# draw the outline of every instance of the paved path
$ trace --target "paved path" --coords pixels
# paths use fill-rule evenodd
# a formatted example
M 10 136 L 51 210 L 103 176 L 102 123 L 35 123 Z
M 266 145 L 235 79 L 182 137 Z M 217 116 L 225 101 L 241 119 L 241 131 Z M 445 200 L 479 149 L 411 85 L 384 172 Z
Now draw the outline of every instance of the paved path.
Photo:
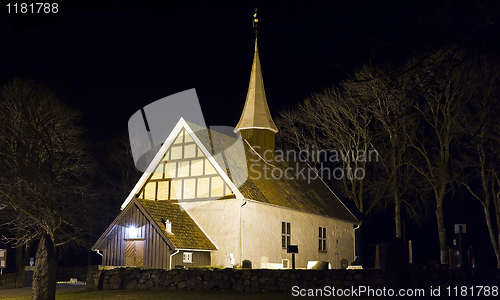
M 31 287 L 23 287 L 25 288 L 10 289 L 6 289 L 0 290 L 0 300 L 13 297 L 31 295 Z M 85 289 L 86 285 L 84 284 L 57 284 L 57 291 L 65 291 L 70 290 Z

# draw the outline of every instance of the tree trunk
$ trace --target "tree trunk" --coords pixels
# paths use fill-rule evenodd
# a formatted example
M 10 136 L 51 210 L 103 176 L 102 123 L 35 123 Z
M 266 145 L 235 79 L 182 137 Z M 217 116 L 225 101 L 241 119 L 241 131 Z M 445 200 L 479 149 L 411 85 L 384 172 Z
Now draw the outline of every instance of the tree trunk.
M 23 249 L 24 245 L 21 245 L 16 247 L 15 256 L 16 272 L 15 281 L 15 287 L 17 288 L 24 287 L 24 274 L 25 270 L 23 265 L 24 257 L 24 253 Z M 20 239 L 22 235 L 21 230 L 17 230 L 16 233 L 16 239 Z
M 395 202 L 395 220 L 396 234 L 396 238 L 400 238 L 402 239 L 401 217 L 401 205 L 399 197 L 396 192 L 395 198 L 394 196 Z
M 57 262 L 55 256 L 55 250 L 53 242 L 49 235 L 43 235 L 40 239 L 36 254 L 36 261 L 33 281 L 32 294 L 32 300 L 55 300 L 55 299 L 57 268 Z
M 490 211 L 489 202 L 484 201 L 486 202 L 484 203 L 483 204 L 483 209 L 485 216 L 486 223 L 491 242 L 497 259 L 497 268 L 500 269 L 500 250 L 499 252 L 500 245 L 498 244 L 497 243 L 497 239 L 496 239 L 494 230 L 493 225 L 491 222 Z M 500 234 L 496 237 L 500 236 Z
M 436 212 L 437 223 L 439 240 L 440 252 L 440 258 L 441 264 L 449 264 L 449 257 L 447 241 L 445 224 L 444 223 L 444 216 L 442 203 L 440 200 L 437 205 Z

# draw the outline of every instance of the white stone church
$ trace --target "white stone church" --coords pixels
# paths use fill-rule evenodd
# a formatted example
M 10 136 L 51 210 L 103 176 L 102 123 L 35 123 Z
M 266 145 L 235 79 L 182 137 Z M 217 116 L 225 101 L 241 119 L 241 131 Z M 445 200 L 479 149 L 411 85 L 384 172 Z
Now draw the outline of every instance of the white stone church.
M 302 176 L 292 176 L 302 169 L 309 170 L 309 166 L 301 162 L 285 162 L 267 154 L 274 153 L 274 137 L 278 129 L 272 119 L 267 103 L 256 41 L 255 51 L 247 97 L 241 118 L 235 129 L 242 146 L 238 147 L 233 137 L 187 122 L 181 118 L 147 169 L 123 204 L 121 212 L 94 245 L 92 249 L 102 254 L 102 264 L 106 266 L 132 266 L 171 269 L 180 266 L 209 266 L 232 267 L 250 266 L 254 268 L 291 268 L 291 254 L 287 253 L 287 245 L 297 245 L 296 268 L 306 268 L 310 261 L 328 261 L 333 269 L 354 262 L 354 227 L 360 223 L 321 179 L 310 180 Z

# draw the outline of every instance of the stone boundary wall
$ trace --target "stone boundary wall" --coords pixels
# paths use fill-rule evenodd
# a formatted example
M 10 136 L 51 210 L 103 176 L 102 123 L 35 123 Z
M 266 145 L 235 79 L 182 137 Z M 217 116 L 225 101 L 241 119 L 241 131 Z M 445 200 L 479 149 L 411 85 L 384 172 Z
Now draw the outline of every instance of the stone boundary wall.
M 104 289 L 147 289 L 232 290 L 244 292 L 292 292 L 292 286 L 298 286 L 302 288 L 320 288 L 327 286 L 338 288 L 349 288 L 359 286 L 365 286 L 373 288 L 388 288 L 392 287 L 423 288 L 452 286 L 459 285 L 498 285 L 500 281 L 500 272 L 496 270 L 487 271 L 452 271 L 445 267 L 433 269 L 426 269 L 412 270 L 406 281 L 390 282 L 392 277 L 385 274 L 383 270 L 377 269 L 351 270 L 276 270 L 254 269 L 178 269 L 168 270 L 129 268 L 120 268 L 101 271 L 94 267 L 89 269 L 87 288 Z

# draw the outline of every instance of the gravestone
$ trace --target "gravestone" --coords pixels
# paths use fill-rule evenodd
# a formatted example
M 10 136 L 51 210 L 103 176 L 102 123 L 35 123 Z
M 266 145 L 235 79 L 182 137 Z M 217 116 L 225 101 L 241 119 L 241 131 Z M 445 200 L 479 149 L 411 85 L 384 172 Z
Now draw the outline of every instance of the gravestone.
M 252 267 L 252 262 L 249 260 L 243 260 L 242 264 L 242 268 L 244 268 L 251 269 Z

